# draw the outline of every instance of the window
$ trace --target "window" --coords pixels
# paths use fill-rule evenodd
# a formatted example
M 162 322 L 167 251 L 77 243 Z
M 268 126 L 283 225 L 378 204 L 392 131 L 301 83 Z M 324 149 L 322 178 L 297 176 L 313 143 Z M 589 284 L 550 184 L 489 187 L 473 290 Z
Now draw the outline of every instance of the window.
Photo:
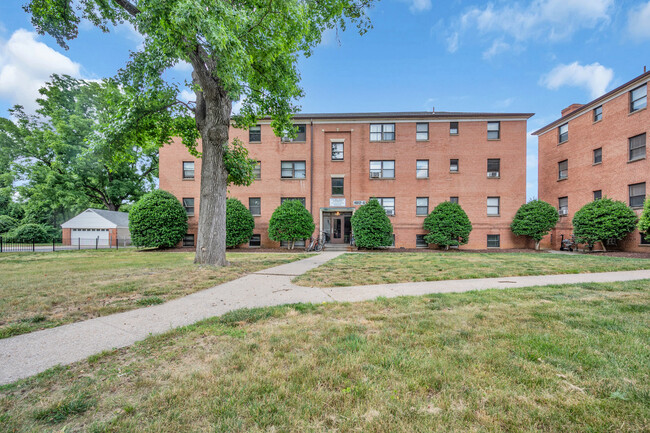
M 487 125 L 487 136 L 488 140 L 495 140 L 500 139 L 500 122 L 488 122 Z
M 395 198 L 384 198 L 378 197 L 375 199 L 377 199 L 384 209 L 385 210 L 387 215 L 392 216 L 395 214 Z
M 640 232 L 640 244 L 643 245 L 650 245 L 650 233 L 645 232 L 647 233 Z
M 183 237 L 182 246 L 185 247 L 192 247 L 195 245 L 194 240 L 194 234 L 187 234 Z
M 593 191 L 593 201 L 598 200 L 602 198 L 602 190 L 595 190 L 597 191 Z
M 599 149 L 594 149 L 593 154 L 593 164 L 598 164 L 602 163 L 602 148 L 597 148 Z
M 421 141 L 425 141 L 429 139 L 429 124 L 427 123 L 417 123 L 416 126 L 416 140 Z
M 642 207 L 644 203 L 646 192 L 646 186 L 645 181 L 644 183 L 640 183 L 629 185 L 629 203 L 630 207 Z
M 305 142 L 306 140 L 306 125 L 304 124 L 298 124 L 293 126 L 296 128 L 296 136 L 295 138 L 291 138 L 287 136 L 283 136 L 282 139 L 283 142 Z
M 490 248 L 500 248 L 500 235 L 487 235 L 487 247 Z
M 424 179 L 429 177 L 429 160 L 417 160 L 416 163 L 416 178 L 420 179 Z
M 388 124 L 370 124 L 370 141 L 395 141 L 395 124 L 390 123 Z
M 260 216 L 261 214 L 261 198 L 249 198 L 249 209 L 252 215 L 255 216 Z
M 420 197 L 416 198 L 416 215 L 421 216 L 427 216 L 429 212 L 428 213 L 429 205 L 429 201 L 428 197 Z
M 194 179 L 195 175 L 194 162 L 190 161 L 184 161 L 183 164 L 183 179 Z
M 194 216 L 194 198 L 183 198 L 182 200 L 183 206 L 185 209 L 188 216 Z
M 249 242 L 249 247 L 261 247 L 261 235 L 259 234 L 253 234 L 250 239 Z
M 419 248 L 427 248 L 428 246 L 428 244 L 426 240 L 425 239 L 425 235 L 423 234 L 419 234 L 421 235 L 416 235 L 416 247 Z
M 565 160 L 558 163 L 558 179 L 560 180 L 568 178 L 568 160 Z
M 395 160 L 387 160 L 385 161 L 370 161 L 370 178 L 391 178 L 391 179 L 395 177 Z
M 596 122 L 602 120 L 602 116 L 603 114 L 602 110 L 603 110 L 602 106 L 597 106 L 593 111 L 593 121 Z
M 455 196 L 451 196 L 449 201 L 452 203 L 459 204 L 459 197 Z
M 294 247 L 305 247 L 306 245 L 305 240 L 303 239 L 299 240 L 295 240 L 294 245 Z M 290 246 L 290 242 L 286 241 L 281 241 L 280 244 L 280 246 L 284 248 L 288 248 Z
M 258 125 L 250 127 L 249 132 L 249 142 L 261 142 L 261 125 Z
M 645 158 L 646 154 L 646 134 L 644 133 L 628 139 L 629 140 L 629 161 L 632 161 Z
M 459 122 L 450 122 L 450 135 L 458 135 L 459 133 Z
M 558 207 L 559 215 L 562 216 L 567 216 L 568 214 L 568 197 L 562 197 L 558 199 Z
M 568 123 L 565 123 L 558 128 L 558 132 L 559 136 L 558 137 L 559 143 L 563 143 L 567 141 L 568 139 Z
M 331 145 L 331 160 L 336 161 L 340 161 L 344 160 L 344 143 L 342 142 L 332 142 Z
M 500 214 L 500 197 L 488 197 L 487 200 L 487 215 L 490 216 L 499 216 Z
M 334 195 L 344 195 L 344 178 L 332 178 L 331 181 L 331 194 Z
M 459 172 L 459 160 L 457 159 L 450 159 L 450 172 L 457 173 L 455 172 Z
M 302 205 L 306 207 L 306 201 L 305 197 L 281 197 L 281 204 L 289 200 L 298 200 Z
M 305 161 L 281 161 L 281 178 L 290 179 L 306 179 L 306 165 Z
M 635 89 L 630 92 L 630 112 L 634 112 L 646 108 L 647 104 L 647 85 L 643 83 L 643 85 Z
M 257 162 L 254 168 L 253 169 L 253 173 L 254 179 L 258 180 L 261 179 L 261 161 L 257 161 Z
M 487 177 L 490 178 L 496 178 L 500 177 L 500 159 L 488 159 L 487 162 Z

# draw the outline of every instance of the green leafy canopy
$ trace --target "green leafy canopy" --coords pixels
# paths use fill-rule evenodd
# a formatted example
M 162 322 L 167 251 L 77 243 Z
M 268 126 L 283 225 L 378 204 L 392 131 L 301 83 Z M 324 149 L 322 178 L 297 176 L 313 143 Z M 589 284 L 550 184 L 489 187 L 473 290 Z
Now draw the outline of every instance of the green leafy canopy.
M 280 205 L 273 213 L 269 222 L 269 226 L 268 231 L 270 239 L 276 241 L 286 241 L 291 243 L 291 249 L 296 240 L 308 239 L 312 236 L 315 226 L 312 215 L 299 200 L 287 200 Z
M 572 221 L 574 229 L 574 234 L 578 242 L 587 244 L 591 246 L 598 242 L 603 243 L 610 239 L 620 240 L 635 229 L 638 219 L 634 211 L 623 202 L 614 200 L 607 198 L 603 198 L 587 204 L 575 213 Z
M 650 198 L 646 198 L 644 205 L 643 211 L 638 224 L 638 228 L 641 233 L 643 233 L 646 240 L 650 241 Z
M 377 199 L 373 198 L 365 204 L 361 206 L 351 217 L 351 222 L 355 243 L 360 248 L 364 248 L 371 249 L 392 246 L 393 242 L 393 228 L 384 208 L 381 205 Z
M 249 210 L 236 198 L 229 198 L 226 202 L 226 243 L 227 247 L 235 247 L 249 241 L 252 236 L 255 225 L 255 221 Z
M 170 248 L 175 246 L 182 240 L 188 229 L 188 217 L 186 211 L 176 197 L 167 191 L 155 190 L 143 196 L 138 202 L 134 204 L 129 213 L 129 227 L 132 243 L 138 247 L 161 248 Z
M 549 203 L 539 200 L 533 200 L 521 206 L 515 215 L 511 224 L 511 229 L 513 233 L 519 236 L 526 236 L 531 238 L 538 242 L 554 228 L 559 219 L 558 211 Z

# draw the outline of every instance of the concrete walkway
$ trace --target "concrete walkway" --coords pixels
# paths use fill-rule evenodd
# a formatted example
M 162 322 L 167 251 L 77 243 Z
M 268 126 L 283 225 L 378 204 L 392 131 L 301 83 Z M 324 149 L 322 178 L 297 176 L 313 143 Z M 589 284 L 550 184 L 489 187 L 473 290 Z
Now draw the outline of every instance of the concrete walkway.
M 497 278 L 326 288 L 301 287 L 292 284 L 291 279 L 336 257 L 343 252 L 325 252 L 310 258 L 260 271 L 230 282 L 159 305 L 80 322 L 0 340 L 0 384 L 6 384 L 41 372 L 59 364 L 68 364 L 82 360 L 101 351 L 128 346 L 151 335 L 163 333 L 169 330 L 238 309 L 306 302 L 316 303 L 336 301 L 358 301 L 374 299 L 379 296 L 390 297 L 436 293 L 465 292 L 463 291 L 591 282 L 605 282 L 650 279 L 650 270 L 601 273 Z

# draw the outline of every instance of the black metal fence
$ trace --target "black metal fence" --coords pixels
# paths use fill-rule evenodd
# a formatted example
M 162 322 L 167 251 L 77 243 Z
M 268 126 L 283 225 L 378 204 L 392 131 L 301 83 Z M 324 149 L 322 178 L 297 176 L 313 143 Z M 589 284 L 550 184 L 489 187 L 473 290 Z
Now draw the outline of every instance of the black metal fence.
M 99 237 L 93 238 L 75 238 L 60 240 L 54 240 L 50 242 L 26 242 L 5 237 L 0 237 L 0 253 L 19 252 L 46 252 L 70 250 L 111 249 L 127 248 L 131 246 L 131 238 L 124 238 L 100 239 Z

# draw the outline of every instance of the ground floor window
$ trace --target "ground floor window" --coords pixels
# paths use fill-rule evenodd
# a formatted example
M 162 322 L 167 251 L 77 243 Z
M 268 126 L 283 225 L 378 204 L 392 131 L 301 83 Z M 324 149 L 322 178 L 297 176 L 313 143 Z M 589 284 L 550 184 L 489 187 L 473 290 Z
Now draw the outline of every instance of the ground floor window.
M 183 239 L 183 247 L 193 247 L 195 244 L 195 238 L 194 234 L 186 234 Z
M 500 235 L 487 235 L 487 247 L 490 248 L 500 248 Z
M 306 207 L 306 201 L 305 197 L 281 197 L 281 204 L 289 200 L 298 200 L 302 205 Z
M 416 235 L 416 247 L 421 248 L 427 248 L 428 246 L 428 244 L 426 240 L 425 239 L 425 235 L 423 234 L 419 234 L 421 235 Z
M 304 239 L 300 240 L 296 240 L 294 243 L 294 247 L 305 247 L 306 245 L 306 243 Z M 281 241 L 280 246 L 286 248 L 287 248 L 290 246 L 290 242 L 286 241 Z
M 261 247 L 261 235 L 259 234 L 253 234 L 249 241 L 249 247 Z
M 643 245 L 650 245 L 650 233 L 645 233 L 641 232 L 640 235 L 640 244 Z

